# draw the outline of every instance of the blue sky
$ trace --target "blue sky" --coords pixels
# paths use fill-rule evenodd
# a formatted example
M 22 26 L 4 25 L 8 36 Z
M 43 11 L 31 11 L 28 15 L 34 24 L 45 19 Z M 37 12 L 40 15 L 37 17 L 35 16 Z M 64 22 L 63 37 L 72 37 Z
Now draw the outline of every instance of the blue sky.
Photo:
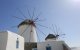
M 51 24 L 55 25 L 56 24 L 62 31 L 63 32 L 67 35 L 64 36 L 66 37 L 61 39 L 65 40 L 68 45 L 72 47 L 76 46 L 80 46 L 80 38 L 79 40 L 80 36 L 80 13 L 79 15 L 80 11 L 80 0 L 64 0 L 66 1 L 62 0 L 0 0 L 0 31 L 7 30 L 7 29 L 11 31 L 17 32 L 18 30 L 15 28 L 10 28 L 10 27 L 18 25 L 22 20 L 14 18 L 13 16 L 17 16 L 23 18 L 24 18 L 17 9 L 18 8 L 22 11 L 25 16 L 27 16 L 28 19 L 29 16 L 27 12 L 27 8 L 29 9 L 31 14 L 32 14 L 32 12 L 34 8 L 36 9 L 35 12 L 35 16 L 41 12 L 41 15 L 39 17 L 40 19 L 44 19 L 46 21 L 38 22 L 41 24 L 45 26 L 50 27 L 53 25 Z M 51 30 L 39 27 L 39 28 L 44 30 L 42 30 L 46 35 L 53 32 Z M 40 34 L 40 31 L 39 34 L 40 36 L 44 36 Z

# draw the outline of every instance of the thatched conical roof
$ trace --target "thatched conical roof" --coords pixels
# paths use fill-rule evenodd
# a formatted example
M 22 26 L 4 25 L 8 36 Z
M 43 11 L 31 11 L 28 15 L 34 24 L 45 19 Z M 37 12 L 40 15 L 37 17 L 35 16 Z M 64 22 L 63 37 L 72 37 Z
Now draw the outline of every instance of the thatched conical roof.
M 35 24 L 33 20 L 32 20 L 27 19 L 23 21 L 17 26 L 20 27 L 22 25 L 31 25 L 35 26 Z
M 56 36 L 52 34 L 49 34 L 45 39 L 45 40 L 50 39 L 56 38 Z

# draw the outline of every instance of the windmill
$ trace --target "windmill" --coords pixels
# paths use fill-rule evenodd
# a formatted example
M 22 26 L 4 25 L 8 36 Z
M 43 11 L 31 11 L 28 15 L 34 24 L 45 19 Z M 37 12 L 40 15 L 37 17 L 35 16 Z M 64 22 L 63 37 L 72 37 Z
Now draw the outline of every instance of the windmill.
M 55 25 L 53 26 L 52 24 L 52 29 L 51 29 L 53 32 L 56 39 L 58 39 L 63 36 L 66 35 L 62 32 L 61 32 L 60 28 Z
M 44 34 L 45 33 L 41 31 L 37 26 L 38 25 L 42 27 L 49 28 L 47 27 L 42 25 L 37 22 L 43 21 L 39 19 L 39 17 L 41 13 L 36 16 L 35 15 L 34 13 L 35 9 L 33 10 L 33 14 L 31 15 L 29 10 L 27 8 L 28 14 L 30 18 L 27 18 L 20 9 L 18 9 L 21 14 L 22 14 L 24 18 L 19 18 L 21 17 L 14 16 L 15 18 L 20 19 L 23 21 L 17 26 L 19 31 L 18 30 L 18 34 L 24 37 L 26 43 L 27 42 L 37 42 L 37 36 L 39 41 L 40 41 L 39 35 L 38 34 L 36 30 L 37 29 L 39 31 L 46 36 L 46 34 Z M 35 16 L 35 17 L 34 18 L 34 16 Z
M 39 19 L 39 17 L 41 13 L 36 16 L 35 15 L 34 10 L 35 12 L 35 8 L 33 11 L 32 15 L 31 15 L 29 10 L 27 9 L 28 14 L 30 18 L 27 18 L 19 8 L 18 11 L 22 14 L 24 18 L 19 18 L 21 17 L 14 16 L 15 18 L 23 20 L 19 23 L 21 24 L 17 24 L 19 25 L 17 26 L 19 31 L 18 30 L 18 34 L 22 36 L 23 38 L 24 36 L 25 44 L 24 49 L 27 50 L 25 49 L 30 50 L 32 50 L 32 48 L 36 48 L 37 47 L 37 43 L 39 39 L 40 42 L 40 38 L 38 32 L 35 30 L 37 30 L 43 34 L 45 36 L 47 35 L 37 27 L 37 25 L 45 28 L 49 28 L 47 27 L 42 25 L 37 22 L 43 21 Z M 18 37 L 17 39 L 19 40 Z M 38 39 L 37 38 L 38 36 Z

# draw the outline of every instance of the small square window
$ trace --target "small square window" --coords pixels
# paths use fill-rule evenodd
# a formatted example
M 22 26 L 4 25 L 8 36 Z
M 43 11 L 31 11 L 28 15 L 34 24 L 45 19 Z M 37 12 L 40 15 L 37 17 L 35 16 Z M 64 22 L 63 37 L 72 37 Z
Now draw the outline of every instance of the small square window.
M 51 47 L 46 47 L 46 50 L 51 50 Z
M 51 47 L 48 43 L 48 46 L 46 46 L 46 50 L 51 50 Z

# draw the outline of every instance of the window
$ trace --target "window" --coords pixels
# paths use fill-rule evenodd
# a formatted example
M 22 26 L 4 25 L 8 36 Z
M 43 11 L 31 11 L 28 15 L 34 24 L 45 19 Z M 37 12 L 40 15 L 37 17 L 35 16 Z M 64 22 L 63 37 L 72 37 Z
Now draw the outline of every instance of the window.
M 46 50 L 51 50 L 51 46 L 49 46 L 49 43 L 47 47 L 46 45 Z
M 16 44 L 16 48 L 19 48 L 19 41 L 17 37 Z

